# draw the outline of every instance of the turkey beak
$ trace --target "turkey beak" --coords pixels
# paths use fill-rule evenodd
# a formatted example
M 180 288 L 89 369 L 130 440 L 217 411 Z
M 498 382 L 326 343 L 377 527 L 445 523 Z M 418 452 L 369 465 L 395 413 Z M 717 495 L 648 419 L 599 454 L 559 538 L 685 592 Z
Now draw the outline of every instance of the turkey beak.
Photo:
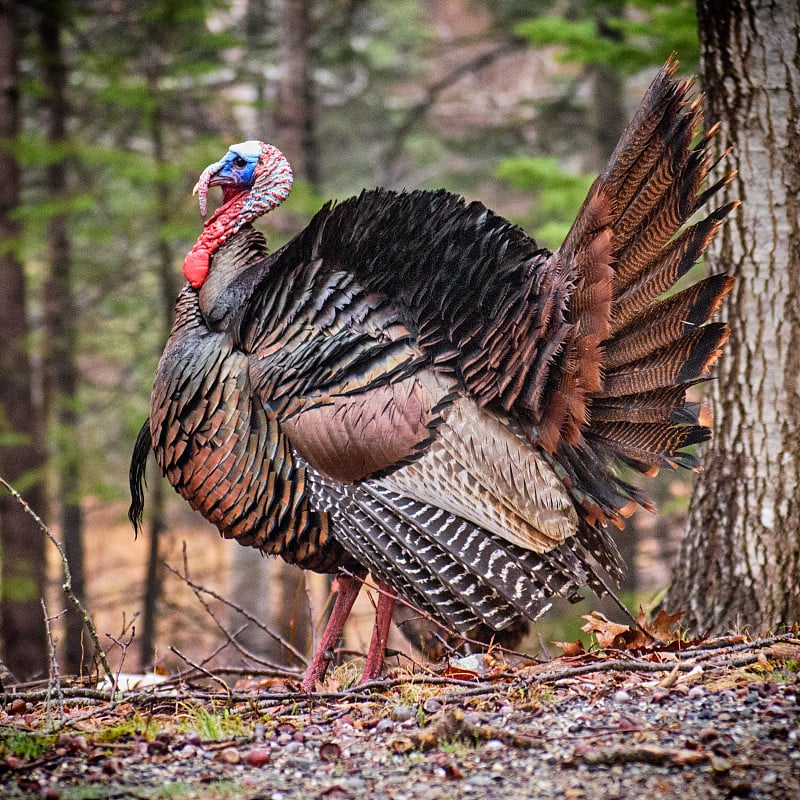
M 214 185 L 213 180 L 214 176 L 221 170 L 225 163 L 222 159 L 211 164 L 204 169 L 194 187 L 191 195 L 198 195 L 200 212 L 202 217 L 206 217 L 207 207 L 207 197 L 209 186 Z

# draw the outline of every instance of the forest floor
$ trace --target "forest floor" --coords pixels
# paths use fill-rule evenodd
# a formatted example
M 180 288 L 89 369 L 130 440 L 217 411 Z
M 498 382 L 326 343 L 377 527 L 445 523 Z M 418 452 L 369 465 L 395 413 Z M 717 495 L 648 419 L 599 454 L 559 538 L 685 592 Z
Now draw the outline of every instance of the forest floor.
M 448 798 L 696 798 L 748 797 L 754 800 L 800 798 L 800 641 L 796 631 L 751 642 L 740 636 L 689 643 L 644 643 L 632 632 L 595 624 L 598 646 L 592 653 L 566 644 L 564 656 L 540 664 L 496 653 L 466 657 L 437 672 L 411 674 L 389 664 L 389 678 L 356 688 L 341 688 L 357 674 L 352 664 L 341 666 L 315 696 L 302 695 L 290 679 L 242 678 L 230 688 L 220 672 L 206 684 L 186 676 L 123 692 L 66 685 L 5 693 L 0 714 L 0 796 L 7 798 L 155 798 L 221 800 L 295 800 L 363 798 L 430 800 Z

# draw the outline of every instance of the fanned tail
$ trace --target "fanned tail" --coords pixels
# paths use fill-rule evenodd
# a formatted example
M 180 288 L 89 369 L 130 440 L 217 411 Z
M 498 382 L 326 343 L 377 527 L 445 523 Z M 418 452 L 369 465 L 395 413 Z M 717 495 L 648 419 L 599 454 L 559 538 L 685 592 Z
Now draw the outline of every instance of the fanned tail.
M 597 357 L 602 377 L 601 387 L 585 396 L 585 424 L 577 437 L 562 424 L 558 446 L 552 449 L 551 463 L 567 484 L 581 512 L 585 531 L 609 520 L 620 528 L 637 503 L 651 508 L 646 495 L 617 476 L 614 469 L 621 463 L 649 476 L 662 467 L 699 469 L 697 459 L 684 449 L 711 436 L 703 406 L 686 401 L 687 389 L 707 376 L 730 332 L 724 323 L 708 322 L 733 284 L 732 276 L 715 274 L 663 299 L 695 264 L 736 202 L 726 204 L 689 226 L 690 219 L 733 176 L 732 172 L 706 189 L 705 185 L 711 164 L 709 145 L 717 126 L 695 141 L 700 122 L 699 99 L 687 100 L 692 82 L 673 79 L 677 63 L 672 58 L 654 79 L 634 119 L 623 134 L 605 170 L 595 182 L 558 256 L 567 263 L 588 242 L 596 243 L 604 230 L 610 231 L 611 298 L 608 328 Z M 585 307 L 590 309 L 589 329 L 598 330 L 596 310 L 588 303 L 582 265 L 576 264 L 576 302 L 571 299 L 570 318 L 580 329 Z M 601 563 L 613 571 L 613 564 L 599 552 Z M 597 269 L 587 273 L 596 282 Z

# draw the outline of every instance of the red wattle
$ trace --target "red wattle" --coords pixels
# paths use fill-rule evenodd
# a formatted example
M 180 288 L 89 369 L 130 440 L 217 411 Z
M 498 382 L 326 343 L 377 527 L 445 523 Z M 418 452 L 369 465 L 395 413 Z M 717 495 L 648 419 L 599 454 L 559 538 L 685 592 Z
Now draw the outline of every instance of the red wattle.
M 196 246 L 187 255 L 183 263 L 183 274 L 193 288 L 197 289 L 201 287 L 205 281 L 208 275 L 210 266 L 210 253 L 203 247 Z

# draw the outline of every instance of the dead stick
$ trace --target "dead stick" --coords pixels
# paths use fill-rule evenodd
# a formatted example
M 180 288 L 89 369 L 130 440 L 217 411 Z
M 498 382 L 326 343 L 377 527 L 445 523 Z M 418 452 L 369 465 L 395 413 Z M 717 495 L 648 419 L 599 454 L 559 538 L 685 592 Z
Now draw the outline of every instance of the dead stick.
M 299 660 L 301 664 L 307 665 L 308 659 L 281 636 L 268 628 L 244 608 L 214 591 L 194 582 L 187 574 L 183 575 L 169 564 L 164 562 L 166 568 L 184 582 L 197 593 L 201 592 L 219 601 L 240 614 L 246 619 L 279 643 Z M 251 655 L 252 659 L 267 666 L 277 666 L 262 661 L 256 657 Z
M 227 704 L 229 708 L 232 704 L 232 693 L 230 688 L 224 680 L 214 674 L 210 671 L 193 661 L 183 654 L 172 644 L 169 649 L 186 663 L 223 687 L 228 699 Z
M 70 568 L 63 548 L 47 526 L 22 497 L 6 480 L 0 477 L 0 484 L 6 488 L 22 507 L 27 514 L 32 517 L 36 524 L 57 549 L 61 560 L 64 573 L 64 580 L 62 588 L 69 599 L 80 611 L 84 624 L 92 639 L 97 655 L 110 682 L 114 685 L 114 675 L 108 663 L 106 655 L 100 643 L 96 629 L 79 598 L 74 594 Z

